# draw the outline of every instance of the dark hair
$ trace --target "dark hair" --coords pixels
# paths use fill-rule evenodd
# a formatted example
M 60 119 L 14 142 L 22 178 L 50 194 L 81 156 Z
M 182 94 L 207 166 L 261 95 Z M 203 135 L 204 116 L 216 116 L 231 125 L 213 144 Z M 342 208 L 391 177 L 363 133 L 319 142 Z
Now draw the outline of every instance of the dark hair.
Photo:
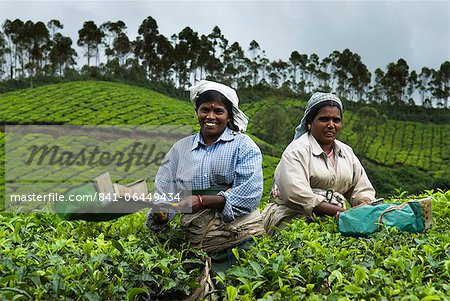
M 202 92 L 197 98 L 195 102 L 195 108 L 197 112 L 199 108 L 203 103 L 214 101 L 217 101 L 223 104 L 225 107 L 227 111 L 230 120 L 228 124 L 229 128 L 234 131 L 238 131 L 238 127 L 234 124 L 233 107 L 231 101 L 221 93 L 219 91 L 213 90 L 209 90 Z
M 331 100 L 329 101 L 327 101 L 321 102 L 313 106 L 310 111 L 306 117 L 306 125 L 310 124 L 318 114 L 320 110 L 321 109 L 326 106 L 328 106 L 337 107 L 339 110 L 341 114 L 341 119 L 342 117 L 342 112 L 341 107 L 338 102 Z

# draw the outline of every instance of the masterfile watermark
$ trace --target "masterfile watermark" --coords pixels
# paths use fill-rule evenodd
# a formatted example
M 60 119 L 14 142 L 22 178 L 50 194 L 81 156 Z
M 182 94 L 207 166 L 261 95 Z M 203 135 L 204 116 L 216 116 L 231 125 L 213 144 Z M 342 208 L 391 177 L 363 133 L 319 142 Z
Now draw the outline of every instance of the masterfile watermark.
M 133 164 L 137 166 L 149 166 L 153 164 L 157 166 L 162 165 L 166 152 L 161 151 L 157 152 L 155 144 L 145 144 L 138 142 L 134 142 L 131 147 L 131 150 L 127 152 L 117 150 L 113 152 L 107 151 L 103 151 L 96 145 L 93 149 L 83 148 L 77 152 L 62 150 L 60 146 L 36 145 L 31 145 L 28 149 L 30 152 L 28 159 L 24 163 L 31 166 L 34 162 L 39 166 L 44 165 L 55 166 L 53 165 L 66 166 L 110 166 L 114 164 L 119 167 L 123 167 L 124 171 L 128 172 Z
M 125 203 L 121 208 L 115 205 L 114 212 L 127 209 L 132 203 L 150 207 L 155 200 L 154 195 L 155 191 L 154 182 L 158 170 L 168 163 L 166 157 L 173 145 L 179 140 L 192 134 L 192 126 L 171 126 L 165 125 L 143 126 L 103 126 L 45 125 L 5 125 L 5 207 L 6 211 L 25 212 L 51 212 L 52 203 L 87 203 L 77 200 L 83 197 L 99 204 L 103 207 L 108 203 Z M 189 155 L 183 162 L 189 172 L 191 161 Z M 179 191 L 163 191 L 168 195 L 175 194 Z M 107 174 L 109 182 L 105 182 L 103 176 Z M 140 197 L 125 198 L 128 194 Z M 186 191 L 190 190 L 188 182 Z M 176 182 L 175 178 L 170 181 Z
M 58 202 L 66 201 L 66 197 L 62 194 L 55 193 L 39 194 L 34 193 L 30 194 L 13 194 L 9 195 L 9 201 L 12 202 L 23 202 L 21 203 L 30 202 L 55 202 L 60 201 Z M 91 201 L 91 202 L 95 200 L 94 197 L 89 196 L 89 198 L 77 198 L 70 196 L 72 197 L 67 199 L 70 201 Z

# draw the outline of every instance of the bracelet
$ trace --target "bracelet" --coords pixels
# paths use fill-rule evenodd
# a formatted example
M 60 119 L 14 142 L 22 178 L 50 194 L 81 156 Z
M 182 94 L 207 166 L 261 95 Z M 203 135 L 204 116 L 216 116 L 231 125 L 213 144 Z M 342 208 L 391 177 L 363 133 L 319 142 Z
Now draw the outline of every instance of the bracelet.
M 199 209 L 202 210 L 203 208 L 203 201 L 201 196 L 199 195 L 197 195 L 197 196 L 199 200 Z
M 335 221 L 338 222 L 339 218 L 341 212 L 339 211 L 337 211 L 334 217 Z

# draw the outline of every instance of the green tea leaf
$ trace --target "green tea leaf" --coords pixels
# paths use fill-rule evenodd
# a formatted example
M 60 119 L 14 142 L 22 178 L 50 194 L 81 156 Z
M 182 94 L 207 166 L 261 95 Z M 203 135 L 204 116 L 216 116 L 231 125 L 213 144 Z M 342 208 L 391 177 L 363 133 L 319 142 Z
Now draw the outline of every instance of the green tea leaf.
M 338 270 L 333 270 L 328 278 L 328 281 L 331 285 L 335 280 L 339 285 L 343 281 L 344 277 L 340 271 Z
M 439 296 L 435 295 L 430 295 L 428 296 L 427 296 L 421 299 L 421 301 L 438 301 L 442 299 Z
M 19 289 L 11 287 L 3 287 L 5 288 L 0 288 L 0 292 L 3 291 L 10 291 L 18 293 L 26 296 L 31 300 L 32 298 L 30 294 L 24 290 Z
M 0 278 L 0 284 L 2 283 L 6 283 L 10 281 L 14 281 L 18 279 L 17 275 L 9 275 L 7 276 L 6 276 L 2 278 Z
M 116 240 L 112 240 L 111 242 L 114 247 L 122 254 L 123 254 L 125 250 L 124 248 L 120 242 Z
M 363 292 L 363 289 L 361 287 L 351 284 L 349 284 L 345 286 L 345 291 L 353 295 L 354 294 L 358 294 Z
M 227 297 L 229 301 L 233 301 L 237 298 L 238 292 L 236 288 L 232 286 L 227 286 L 226 290 L 227 294 Z
M 147 288 L 137 287 L 135 288 L 129 289 L 126 294 L 126 301 L 133 301 L 135 297 L 136 296 L 140 294 L 148 294 L 148 290 Z

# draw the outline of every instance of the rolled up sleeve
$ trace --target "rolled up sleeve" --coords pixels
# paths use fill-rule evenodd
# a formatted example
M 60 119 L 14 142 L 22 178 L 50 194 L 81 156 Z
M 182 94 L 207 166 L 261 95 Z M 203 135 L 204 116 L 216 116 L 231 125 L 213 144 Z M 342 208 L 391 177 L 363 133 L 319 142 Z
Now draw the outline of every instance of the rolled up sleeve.
M 371 201 L 375 199 L 375 191 L 362 165 L 357 157 L 353 153 L 353 184 L 353 188 L 350 200 L 349 200 L 352 206 L 358 205 L 362 203 Z
M 255 143 L 249 138 L 241 145 L 239 152 L 239 157 L 236 164 L 234 172 L 234 180 L 231 189 L 217 194 L 225 197 L 225 205 L 221 214 L 224 221 L 227 222 L 233 221 L 237 217 L 248 214 L 258 207 L 263 191 L 262 157 L 261 152 Z
M 176 195 L 179 191 L 176 186 L 175 177 L 175 172 L 177 168 L 178 160 L 178 156 L 174 148 L 171 148 L 165 157 L 163 163 L 158 170 L 155 181 L 155 186 L 156 192 L 160 195 L 168 195 L 168 193 L 173 193 L 171 194 Z M 160 231 L 166 227 L 167 223 L 159 225 L 155 223 L 154 217 L 152 214 L 152 210 L 149 210 L 146 216 L 146 226 L 150 229 L 154 231 Z M 168 222 L 174 218 L 177 213 L 173 211 L 168 211 Z
M 279 189 L 282 203 L 290 208 L 299 212 L 310 218 L 311 218 L 313 209 L 323 201 L 323 197 L 313 193 L 310 184 L 309 177 L 310 179 L 308 163 L 309 165 L 309 154 L 294 150 L 284 152 L 275 172 L 275 182 Z

